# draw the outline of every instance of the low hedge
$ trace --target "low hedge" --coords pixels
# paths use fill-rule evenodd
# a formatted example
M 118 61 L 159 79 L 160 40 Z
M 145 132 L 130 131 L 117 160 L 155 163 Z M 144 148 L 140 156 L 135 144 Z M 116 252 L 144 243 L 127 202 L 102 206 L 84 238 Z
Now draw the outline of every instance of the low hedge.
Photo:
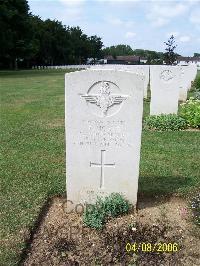
M 163 114 L 159 115 L 155 115 L 149 116 L 145 119 L 144 124 L 144 129 L 150 130 L 163 131 L 175 131 L 182 130 L 187 128 L 187 123 L 185 119 L 175 114 L 170 114 L 166 115 Z

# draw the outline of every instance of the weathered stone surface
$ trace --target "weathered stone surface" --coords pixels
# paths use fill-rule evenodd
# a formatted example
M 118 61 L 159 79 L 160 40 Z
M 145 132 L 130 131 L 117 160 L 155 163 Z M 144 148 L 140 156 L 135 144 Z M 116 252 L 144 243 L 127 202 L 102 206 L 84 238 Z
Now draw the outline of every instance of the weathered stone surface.
M 151 94 L 150 113 L 151 115 L 155 115 L 166 114 L 174 113 L 176 114 L 178 110 L 178 103 L 180 87 L 180 69 L 175 66 L 157 66 L 154 65 L 150 67 L 150 82 Z
M 118 70 L 127 71 L 138 74 L 143 76 L 144 82 L 144 98 L 147 98 L 147 93 L 149 81 L 149 65 L 130 65 L 110 64 L 106 64 L 104 65 L 95 65 L 90 67 L 90 69 L 92 69 L 99 70 L 97 69 Z
M 66 74 L 65 79 L 65 99 L 66 107 L 65 111 L 66 121 L 66 166 L 67 188 L 67 199 L 73 202 L 73 204 L 82 203 L 93 203 L 96 199 L 97 195 L 104 196 L 113 192 L 117 192 L 121 193 L 135 205 L 137 198 L 141 138 L 143 103 L 143 81 L 142 77 L 136 74 L 122 71 L 106 70 L 85 70 Z

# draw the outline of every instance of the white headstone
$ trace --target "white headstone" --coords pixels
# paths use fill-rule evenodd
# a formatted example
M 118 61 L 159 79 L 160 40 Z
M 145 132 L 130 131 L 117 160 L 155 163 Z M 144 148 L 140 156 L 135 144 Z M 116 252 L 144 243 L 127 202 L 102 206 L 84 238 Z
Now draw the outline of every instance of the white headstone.
M 141 75 L 144 77 L 144 98 L 147 98 L 147 94 L 149 81 L 149 65 L 130 65 L 110 64 L 107 64 L 103 65 L 95 65 L 90 67 L 90 69 L 111 69 L 118 70 L 127 71 Z
M 149 65 L 145 65 L 141 66 L 141 67 L 144 74 L 145 79 L 144 80 L 144 98 L 147 98 L 148 87 L 149 83 L 150 69 Z
M 176 114 L 178 110 L 178 104 L 180 85 L 180 69 L 175 66 L 163 66 L 153 65 L 151 66 L 150 67 L 150 78 L 151 96 L 150 111 L 150 115 L 155 115 L 175 113 Z
M 179 68 L 180 72 L 180 87 L 179 100 L 182 101 L 186 101 L 187 97 L 188 90 L 190 90 L 192 85 L 192 83 L 195 79 L 197 74 L 197 66 L 194 64 L 190 64 L 192 65 L 184 66 L 176 66 Z
M 188 90 L 190 90 L 192 85 L 192 83 L 195 79 L 197 74 L 197 68 L 196 64 L 190 64 L 188 67 L 188 73 L 189 79 Z
M 140 66 L 141 65 L 137 66 L 137 73 L 143 75 L 144 77 L 144 98 L 147 98 L 147 94 L 149 81 L 149 65 L 142 65 Z
M 142 75 L 144 78 L 144 98 L 147 98 L 147 93 L 149 81 L 149 65 L 124 65 L 122 66 L 118 65 L 118 69 L 129 71 L 130 71 L 137 74 Z
M 180 82 L 179 99 L 181 101 L 186 101 L 187 99 L 188 88 L 191 86 L 191 82 L 190 71 L 189 66 L 176 66 L 179 68 L 180 74 Z
M 76 72 L 65 74 L 65 95 L 66 155 L 67 199 L 71 201 L 75 204 L 80 203 L 94 203 L 97 196 L 106 196 L 113 192 L 122 193 L 132 204 L 136 204 L 137 198 L 141 138 L 143 103 L 143 80 L 141 76 L 129 72 L 109 70 L 85 70 Z

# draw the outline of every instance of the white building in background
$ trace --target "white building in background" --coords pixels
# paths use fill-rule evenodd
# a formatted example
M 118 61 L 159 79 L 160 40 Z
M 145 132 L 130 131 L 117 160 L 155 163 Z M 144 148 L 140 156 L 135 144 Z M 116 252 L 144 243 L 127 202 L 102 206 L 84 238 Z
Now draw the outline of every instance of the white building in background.
M 188 65 L 193 64 L 197 65 L 198 70 L 200 70 L 200 57 L 185 57 L 179 56 L 177 59 L 177 64 L 180 65 Z
M 145 64 L 146 64 L 148 60 L 146 60 L 148 59 L 144 57 L 140 57 L 140 63 Z

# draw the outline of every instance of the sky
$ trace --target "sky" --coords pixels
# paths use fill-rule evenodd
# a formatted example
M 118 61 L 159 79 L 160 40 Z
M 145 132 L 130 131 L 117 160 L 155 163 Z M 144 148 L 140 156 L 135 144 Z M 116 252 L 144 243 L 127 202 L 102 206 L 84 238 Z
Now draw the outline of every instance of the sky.
M 146 1 L 140 0 L 28 0 L 31 13 L 39 16 L 43 19 L 54 19 L 60 21 L 67 26 L 79 26 L 87 36 L 96 35 L 101 37 L 105 47 L 120 44 L 125 44 L 129 45 L 134 49 L 146 49 L 164 52 L 165 46 L 164 42 L 173 34 L 175 38 L 177 46 L 176 52 L 184 56 L 191 56 L 196 52 L 200 53 L 200 0 L 150 0 Z

